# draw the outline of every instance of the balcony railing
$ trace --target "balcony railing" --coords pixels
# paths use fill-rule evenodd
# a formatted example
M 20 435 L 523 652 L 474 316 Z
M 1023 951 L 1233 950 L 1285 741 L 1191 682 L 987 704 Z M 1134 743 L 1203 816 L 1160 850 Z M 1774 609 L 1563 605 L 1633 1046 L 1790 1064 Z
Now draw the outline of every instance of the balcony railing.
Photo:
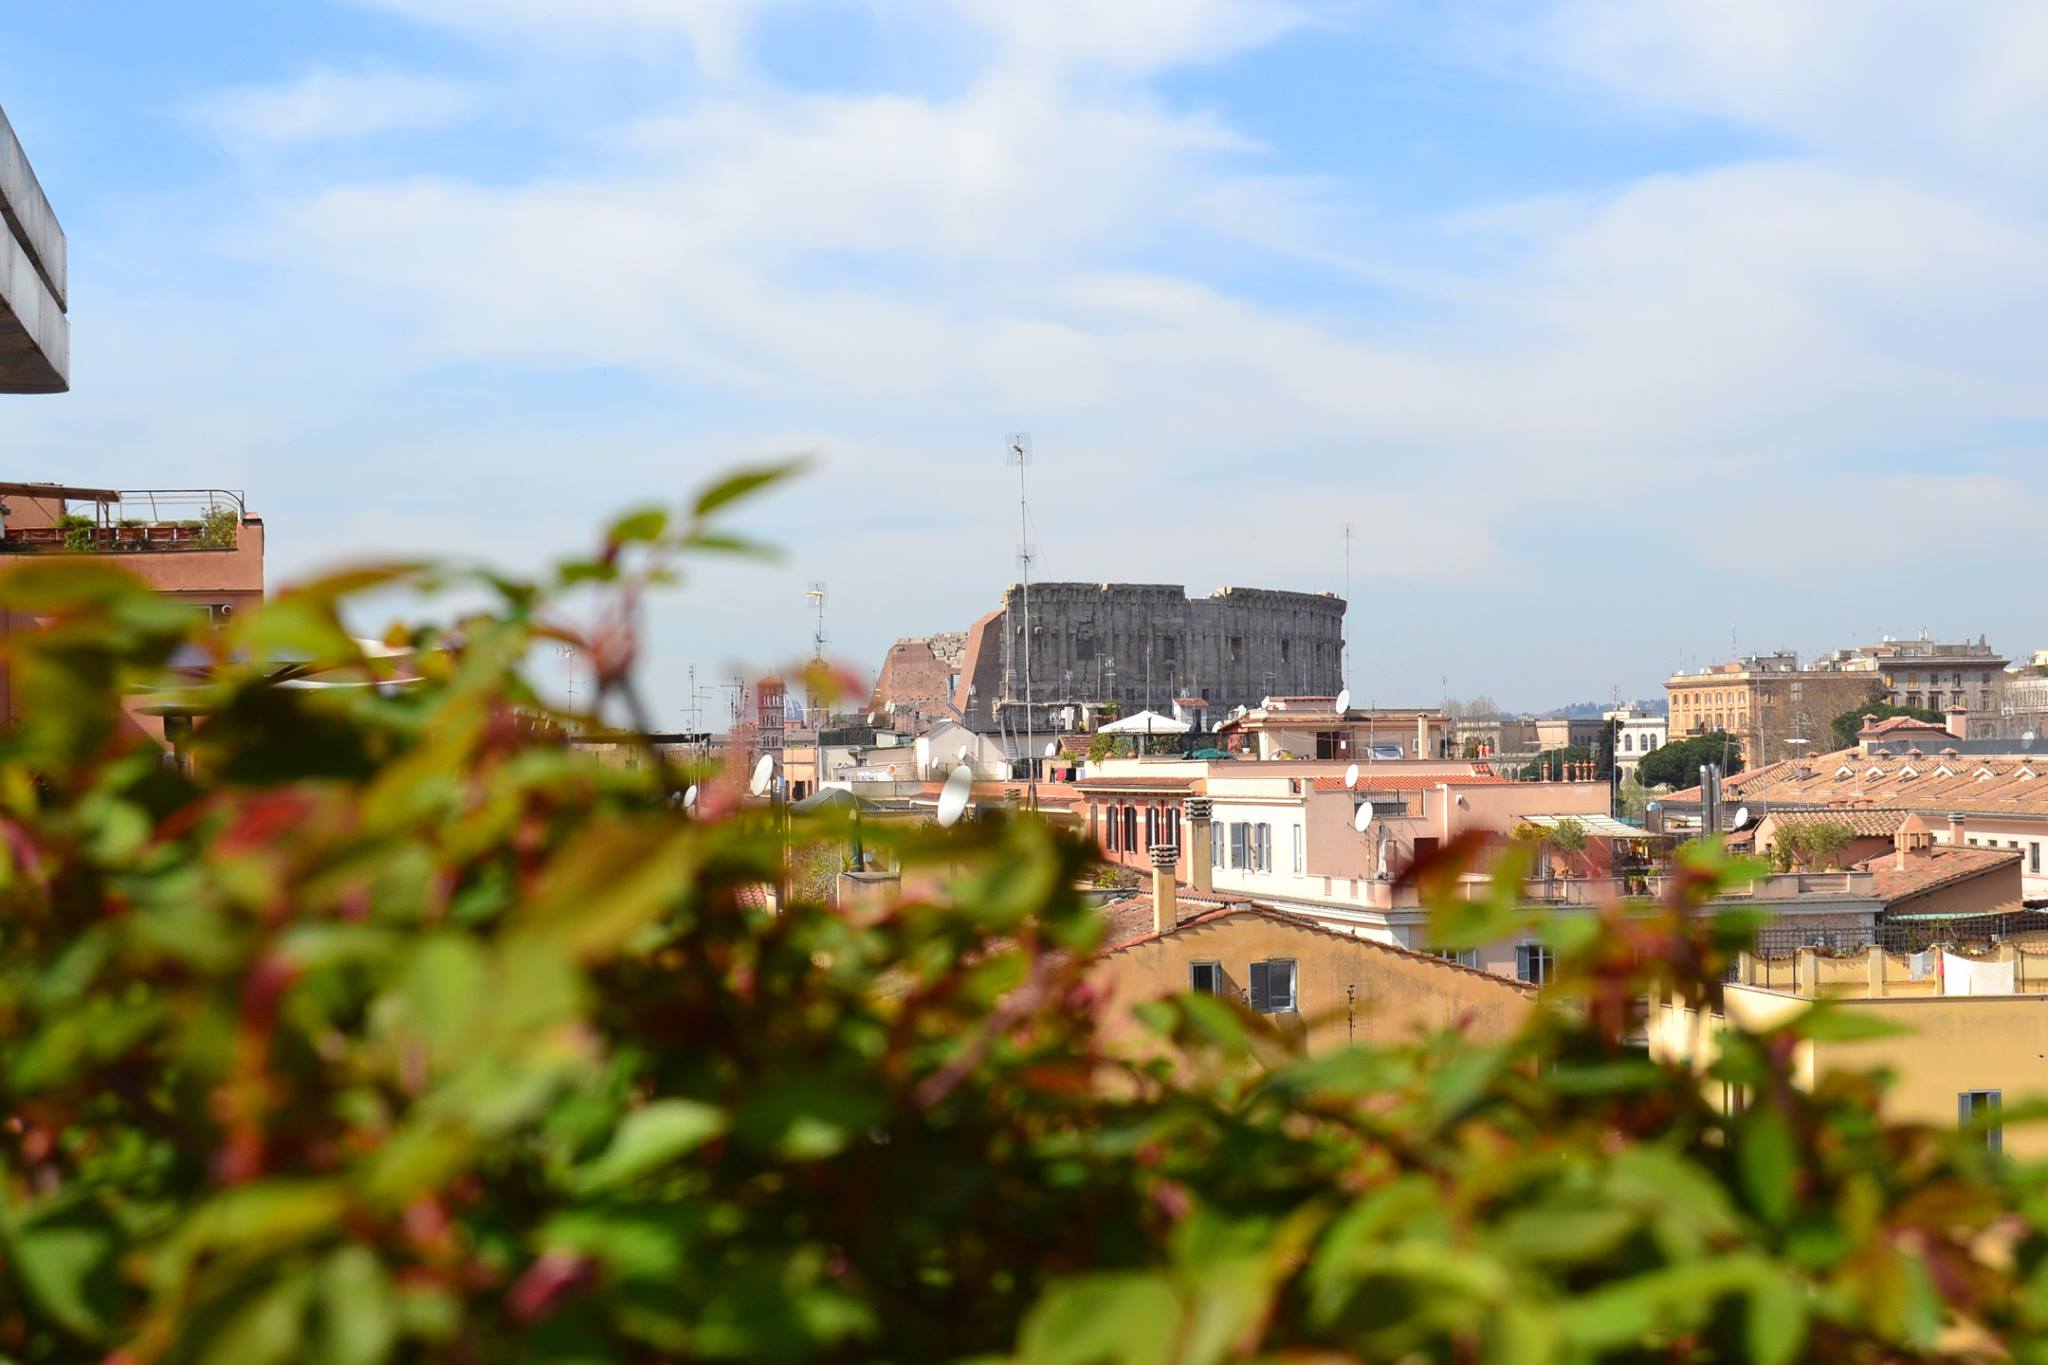
M 83 491 L 33 485 L 11 485 L 0 496 L 10 500 L 55 501 L 65 509 L 55 524 L 33 526 L 7 525 L 0 537 L 0 553 L 77 553 L 110 554 L 169 551 L 234 550 L 239 542 L 239 528 L 246 514 L 244 495 L 238 491 L 212 489 L 105 490 L 81 497 Z M 91 511 L 71 511 L 80 506 Z

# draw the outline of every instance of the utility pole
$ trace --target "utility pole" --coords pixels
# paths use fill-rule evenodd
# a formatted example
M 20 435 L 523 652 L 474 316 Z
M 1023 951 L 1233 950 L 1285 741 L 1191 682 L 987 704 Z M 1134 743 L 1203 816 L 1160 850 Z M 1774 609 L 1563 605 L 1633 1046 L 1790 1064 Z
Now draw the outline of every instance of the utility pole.
M 1030 566 L 1033 555 L 1031 546 L 1026 474 L 1030 461 L 1031 443 L 1029 433 L 1017 432 L 1008 437 L 1008 461 L 1018 469 L 1020 501 L 1020 538 L 1018 555 L 1021 568 L 1023 627 L 1023 667 L 1025 714 L 1025 754 L 1027 766 L 1027 809 L 1036 809 L 1036 781 L 1037 759 L 1032 711 L 1033 700 L 1031 671 Z

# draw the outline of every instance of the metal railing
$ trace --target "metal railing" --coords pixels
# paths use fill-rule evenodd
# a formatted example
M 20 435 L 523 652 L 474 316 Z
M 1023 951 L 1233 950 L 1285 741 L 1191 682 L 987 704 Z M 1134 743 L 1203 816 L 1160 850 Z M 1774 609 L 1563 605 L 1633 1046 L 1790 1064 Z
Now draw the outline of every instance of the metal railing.
M 56 525 L 23 527 L 8 526 L 0 537 L 0 552 L 72 552 L 97 554 L 164 551 L 233 550 L 239 542 L 239 527 L 247 515 L 245 494 L 240 490 L 210 489 L 140 489 L 116 491 L 114 498 L 92 498 L 90 515 L 65 513 Z M 88 500 L 66 497 L 67 506 Z

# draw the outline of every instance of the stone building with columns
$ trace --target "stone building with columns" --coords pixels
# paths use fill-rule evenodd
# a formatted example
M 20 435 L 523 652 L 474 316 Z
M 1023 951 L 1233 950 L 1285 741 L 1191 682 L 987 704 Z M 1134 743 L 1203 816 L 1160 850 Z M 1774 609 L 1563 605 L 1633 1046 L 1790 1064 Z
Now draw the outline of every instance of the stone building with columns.
M 1342 688 L 1345 600 L 1333 594 L 1230 587 L 1196 598 L 1176 584 L 1052 582 L 1030 584 L 1028 614 L 1023 585 L 1010 585 L 1000 606 L 970 626 L 954 697 L 955 708 L 977 730 L 1022 729 L 1028 694 L 1033 729 L 1072 728 L 1110 704 L 1126 715 L 1145 709 L 1168 712 L 1175 698 L 1200 696 L 1217 717 L 1276 695 L 1333 695 Z

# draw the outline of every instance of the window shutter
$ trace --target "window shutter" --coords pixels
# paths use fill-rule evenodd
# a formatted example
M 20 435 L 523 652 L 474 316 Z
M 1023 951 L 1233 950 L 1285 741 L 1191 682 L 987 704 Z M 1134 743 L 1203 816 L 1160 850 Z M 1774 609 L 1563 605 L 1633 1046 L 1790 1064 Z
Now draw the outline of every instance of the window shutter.
M 1531 946 L 1525 944 L 1516 946 L 1517 976 L 1519 980 L 1526 982 L 1532 981 L 1531 968 Z
M 1269 963 L 1262 961 L 1251 963 L 1249 971 L 1250 1004 L 1253 1011 L 1261 1013 L 1269 1012 Z

